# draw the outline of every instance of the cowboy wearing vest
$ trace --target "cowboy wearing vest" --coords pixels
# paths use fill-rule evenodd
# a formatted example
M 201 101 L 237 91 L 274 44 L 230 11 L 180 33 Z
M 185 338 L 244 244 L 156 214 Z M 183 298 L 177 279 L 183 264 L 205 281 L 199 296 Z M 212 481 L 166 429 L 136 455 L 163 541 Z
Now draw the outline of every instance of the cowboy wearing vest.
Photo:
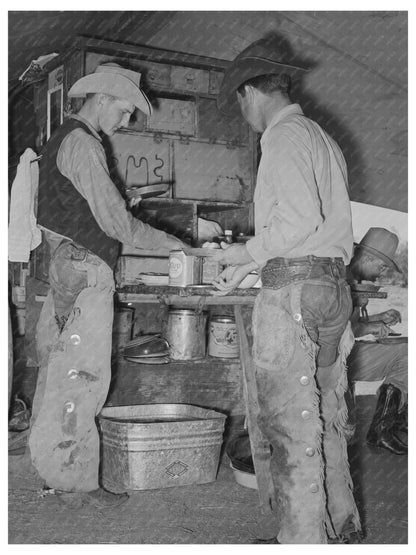
M 351 381 L 384 381 L 379 389 L 376 409 L 367 436 L 367 443 L 372 447 L 384 449 L 398 455 L 407 454 L 407 445 L 404 440 L 407 432 L 408 361 L 407 338 L 401 343 L 372 343 L 356 341 L 348 359 L 348 374 Z M 398 244 L 398 236 L 383 228 L 370 228 L 361 241 L 355 248 L 354 255 L 348 269 L 348 280 L 352 288 L 363 280 L 374 281 L 388 268 L 393 268 L 397 273 L 401 271 L 394 259 Z M 389 309 L 381 313 L 362 316 L 362 308 L 368 304 L 368 299 L 362 301 L 359 295 L 353 295 L 354 309 L 351 319 L 354 336 L 358 338 L 370 334 L 378 338 L 385 338 L 394 331 L 389 327 L 401 321 L 400 311 Z
M 184 246 L 180 240 L 133 217 L 110 177 L 100 133 L 110 136 L 126 125 L 136 108 L 149 116 L 152 111 L 151 104 L 140 87 L 140 74 L 111 63 L 98 66 L 94 73 L 83 77 L 74 84 L 68 93 L 69 97 L 87 97 L 78 115 L 71 115 L 51 137 L 43 151 L 39 169 L 38 222 L 50 246 L 51 258 L 49 271 L 50 289 L 38 322 L 36 336 L 40 370 L 33 405 L 29 445 L 33 464 L 49 488 L 55 489 L 62 501 L 74 507 L 89 504 L 102 508 L 117 506 L 128 498 L 125 492 L 109 492 L 99 487 L 99 438 L 95 420 L 107 397 L 111 374 L 110 366 L 112 334 L 114 281 L 113 271 L 118 255 L 120 242 L 147 249 L 175 249 Z
M 214 283 L 221 294 L 231 292 L 251 270 L 261 268 L 262 286 L 253 309 L 253 357 L 255 365 L 259 411 L 257 424 L 272 448 L 270 467 L 277 501 L 279 534 L 269 543 L 318 544 L 346 540 L 360 531 L 360 522 L 354 498 L 342 425 L 347 413 L 344 397 L 347 381 L 345 360 L 354 342 L 349 322 L 352 305 L 345 267 L 352 255 L 353 245 L 350 204 L 348 196 L 346 163 L 339 147 L 318 124 L 305 116 L 300 106 L 289 98 L 291 78 L 305 72 L 273 40 L 261 39 L 241 52 L 227 70 L 218 95 L 218 107 L 226 113 L 234 113 L 240 107 L 242 115 L 255 132 L 261 133 L 261 155 L 254 198 L 256 235 L 244 245 L 230 245 L 213 253 L 214 260 L 235 267 L 232 274 L 226 269 Z

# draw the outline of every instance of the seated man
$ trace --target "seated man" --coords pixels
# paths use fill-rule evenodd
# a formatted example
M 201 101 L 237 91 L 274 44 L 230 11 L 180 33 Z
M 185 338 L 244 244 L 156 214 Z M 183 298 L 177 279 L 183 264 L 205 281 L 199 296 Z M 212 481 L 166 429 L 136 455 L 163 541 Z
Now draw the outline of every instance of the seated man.
M 367 443 L 372 446 L 386 449 L 393 453 L 400 455 L 407 453 L 407 446 L 398 435 L 400 431 L 407 431 L 407 406 L 408 384 L 407 372 L 408 364 L 407 343 L 388 344 L 376 343 L 367 343 L 356 341 L 348 359 L 348 374 L 350 381 L 373 381 L 384 380 L 380 388 L 375 412 L 367 436 Z M 356 247 L 349 268 L 348 280 L 352 288 L 363 280 L 375 281 L 386 268 L 391 267 L 397 271 L 401 271 L 393 260 L 397 247 L 399 237 L 384 228 L 371 228 Z M 385 338 L 394 331 L 389 327 L 401 321 L 401 313 L 393 308 L 379 314 L 367 315 L 365 308 L 369 300 L 353 293 L 354 308 L 351 321 L 355 338 L 371 334 L 378 338 Z

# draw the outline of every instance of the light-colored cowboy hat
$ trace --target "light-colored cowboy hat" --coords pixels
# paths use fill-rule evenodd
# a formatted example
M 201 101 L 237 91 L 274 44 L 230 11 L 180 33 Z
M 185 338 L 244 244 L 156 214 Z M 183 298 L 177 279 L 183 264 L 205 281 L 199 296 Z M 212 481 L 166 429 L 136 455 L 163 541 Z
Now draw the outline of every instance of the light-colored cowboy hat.
M 150 102 L 140 87 L 140 82 L 141 74 L 137 72 L 127 69 L 113 63 L 99 65 L 94 73 L 86 75 L 74 83 L 68 93 L 68 97 L 84 97 L 89 93 L 104 93 L 127 100 L 148 116 L 152 114 L 152 107 Z
M 250 79 L 262 75 L 284 73 L 291 75 L 309 71 L 309 69 L 302 67 L 290 59 L 294 57 L 275 41 L 266 38 L 256 41 L 250 45 L 238 55 L 227 69 L 224 76 L 217 99 L 217 103 L 219 110 L 226 114 L 231 114 L 238 113 L 238 104 L 236 96 L 236 91 L 241 84 Z
M 360 242 L 361 243 L 356 244 L 356 248 L 374 255 L 385 262 L 388 266 L 401 273 L 403 273 L 393 258 L 395 255 L 399 241 L 398 236 L 392 232 L 384 228 L 374 228 L 369 229 Z

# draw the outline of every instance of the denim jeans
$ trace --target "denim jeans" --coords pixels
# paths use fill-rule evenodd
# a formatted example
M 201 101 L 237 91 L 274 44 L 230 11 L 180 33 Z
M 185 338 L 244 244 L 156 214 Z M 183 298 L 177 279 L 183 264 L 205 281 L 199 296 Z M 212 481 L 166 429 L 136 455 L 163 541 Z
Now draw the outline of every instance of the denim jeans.
M 95 286 L 97 279 L 95 275 L 106 267 L 99 257 L 92 254 L 88 250 L 73 243 L 63 242 L 57 248 L 52 256 L 49 271 L 49 276 L 54 302 L 55 310 L 59 325 L 63 325 L 67 319 L 80 292 L 88 286 Z
M 336 537 L 351 527 L 357 531 L 360 527 L 358 514 L 352 493 L 352 486 L 347 457 L 346 444 L 342 429 L 347 417 L 344 395 L 347 384 L 345 360 L 354 342 L 349 322 L 352 306 L 349 288 L 344 279 L 330 276 L 323 276 L 318 279 L 308 280 L 288 285 L 279 289 L 262 289 L 256 300 L 253 315 L 253 358 L 255 363 L 259 410 L 258 426 L 273 448 L 270 467 L 276 494 L 280 529 L 277 540 L 281 543 L 327 543 L 327 537 Z
M 99 438 L 95 420 L 106 399 L 111 377 L 111 345 L 114 281 L 111 269 L 98 257 L 85 249 L 65 241 L 53 253 L 50 265 L 50 290 L 43 306 L 37 327 L 37 344 L 40 367 L 33 405 L 29 445 L 33 464 L 48 486 L 68 492 L 91 491 L 98 488 L 99 452 Z
M 306 281 L 302 287 L 301 302 L 301 312 L 303 321 L 310 338 L 318 345 L 317 366 L 324 367 L 333 364 L 337 358 L 340 339 L 352 313 L 352 303 L 349 286 L 345 280 L 339 280 L 329 276 L 324 276 L 320 279 Z
M 50 288 L 48 284 L 34 277 L 28 277 L 26 281 L 26 314 L 25 325 L 24 348 L 27 367 L 37 368 L 39 364 L 36 347 L 36 330 L 43 304 L 39 299 L 47 296 Z
M 401 404 L 406 403 L 408 395 L 408 347 L 407 343 L 393 344 L 366 343 L 357 341 L 354 346 L 348 358 L 348 375 L 350 380 L 355 381 L 378 381 L 383 380 L 387 384 L 391 384 L 398 388 L 402 393 Z

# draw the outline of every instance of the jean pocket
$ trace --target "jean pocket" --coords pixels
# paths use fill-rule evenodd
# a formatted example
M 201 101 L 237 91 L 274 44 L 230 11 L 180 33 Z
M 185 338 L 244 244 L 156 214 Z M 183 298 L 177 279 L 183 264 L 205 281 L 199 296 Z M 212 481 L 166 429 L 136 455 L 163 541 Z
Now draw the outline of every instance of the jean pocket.
M 88 285 L 87 270 L 83 263 L 78 260 L 71 259 L 71 253 L 69 249 L 64 249 L 60 251 L 57 250 L 51 261 L 49 271 L 50 283 L 55 292 L 59 291 L 63 293 L 78 293 L 80 290 Z
M 310 282 L 305 282 L 303 286 L 301 299 L 302 313 L 304 320 L 312 320 L 319 323 L 338 317 L 337 315 L 341 308 L 341 302 L 342 292 L 339 283 L 335 280 L 316 280 L 314 283 Z
M 288 298 L 284 297 L 285 293 L 282 291 L 262 290 L 256 300 L 253 315 L 253 330 L 254 334 L 253 353 L 253 357 L 256 365 L 272 371 L 285 371 L 293 356 L 296 345 L 296 335 L 298 332 L 292 321 L 292 317 L 288 309 Z

